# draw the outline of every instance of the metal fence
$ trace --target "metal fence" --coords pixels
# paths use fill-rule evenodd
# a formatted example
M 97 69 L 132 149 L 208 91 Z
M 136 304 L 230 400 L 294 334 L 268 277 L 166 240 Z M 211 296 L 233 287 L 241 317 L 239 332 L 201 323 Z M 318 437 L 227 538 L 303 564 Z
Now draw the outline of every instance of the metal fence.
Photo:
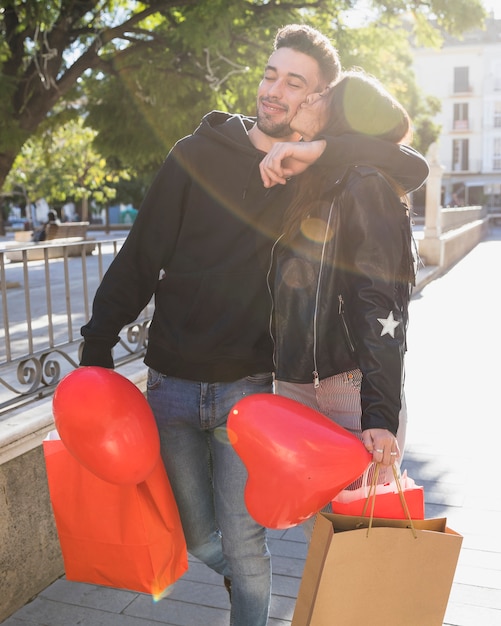
M 59 244 L 51 242 L 36 245 L 9 243 L 0 247 L 0 285 L 1 301 L 0 324 L 0 416 L 11 408 L 51 394 L 62 377 L 78 366 L 82 340 L 79 329 L 90 317 L 94 294 L 106 270 L 123 243 L 124 237 Z M 114 351 L 115 364 L 119 365 L 144 355 L 153 307 L 151 302 L 135 322 L 122 331 L 120 341 Z

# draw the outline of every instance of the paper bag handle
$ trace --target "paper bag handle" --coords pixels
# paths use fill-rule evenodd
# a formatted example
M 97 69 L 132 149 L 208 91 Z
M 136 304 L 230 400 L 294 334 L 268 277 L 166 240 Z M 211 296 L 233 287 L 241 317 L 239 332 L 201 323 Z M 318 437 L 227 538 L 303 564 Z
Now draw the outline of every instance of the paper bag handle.
M 364 489 L 366 498 L 362 512 L 362 516 L 366 516 L 367 509 L 371 495 L 375 495 L 377 491 L 378 478 L 380 469 L 380 464 L 376 462 L 369 463 L 362 476 L 362 488 Z M 394 464 L 392 467 L 395 480 L 400 495 L 401 485 L 398 473 Z M 372 466 L 374 466 L 374 472 L 372 476 L 371 482 L 369 485 L 368 478 L 369 472 Z M 402 495 L 400 497 L 404 511 L 406 510 L 406 504 L 405 497 L 402 502 Z
M 371 509 L 369 519 L 369 525 L 367 531 L 367 537 L 372 527 L 372 524 L 374 516 L 374 510 L 376 494 L 377 479 L 378 479 L 380 468 L 380 463 L 377 463 L 375 469 L 373 478 L 370 486 L 369 493 L 362 512 L 362 516 L 365 516 L 369 501 L 372 494 Z M 392 465 L 392 469 L 399 495 L 400 500 L 407 519 L 409 521 L 411 530 L 415 539 L 418 537 L 404 496 L 398 472 L 394 464 Z

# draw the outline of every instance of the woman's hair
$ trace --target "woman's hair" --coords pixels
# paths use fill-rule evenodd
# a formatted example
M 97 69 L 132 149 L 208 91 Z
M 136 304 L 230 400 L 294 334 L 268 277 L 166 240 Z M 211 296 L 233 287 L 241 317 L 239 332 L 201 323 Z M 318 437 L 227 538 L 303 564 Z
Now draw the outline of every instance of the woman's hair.
M 336 136 L 347 133 L 361 134 L 375 137 L 395 143 L 410 142 L 412 138 L 411 123 L 408 113 L 404 108 L 383 86 L 376 78 L 360 70 L 353 70 L 344 73 L 339 81 L 331 87 L 326 95 L 329 99 L 330 109 L 328 122 L 321 134 L 325 136 Z
M 379 138 L 396 144 L 410 141 L 412 137 L 411 122 L 408 114 L 404 108 L 382 85 L 377 79 L 360 70 L 345 71 L 337 83 L 331 85 L 324 97 L 328 98 L 329 110 L 328 122 L 318 136 L 338 136 L 344 134 L 357 134 Z M 310 211 L 311 203 L 317 201 L 325 188 L 324 181 L 326 174 L 322 174 L 321 170 L 313 165 L 296 179 L 296 187 L 294 199 L 285 214 L 285 231 L 286 239 L 291 238 L 303 219 Z M 403 196 L 404 192 L 393 180 L 386 176 L 398 196 Z

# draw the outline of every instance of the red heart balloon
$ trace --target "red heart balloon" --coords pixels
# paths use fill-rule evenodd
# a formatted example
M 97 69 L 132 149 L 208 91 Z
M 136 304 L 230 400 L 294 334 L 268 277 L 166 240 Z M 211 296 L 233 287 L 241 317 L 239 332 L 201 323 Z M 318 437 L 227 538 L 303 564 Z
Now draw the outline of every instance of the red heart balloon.
M 133 383 L 113 370 L 99 367 L 89 366 L 76 369 L 61 380 L 53 396 L 53 411 L 56 427 L 62 441 L 73 456 L 86 468 L 100 478 L 113 484 L 136 484 L 146 479 L 153 470 L 160 455 L 160 444 L 158 431 L 152 411 L 145 397 Z
M 249 513 L 259 524 L 271 528 L 283 529 L 299 524 L 312 516 L 333 499 L 336 494 L 362 474 L 372 457 L 359 439 L 320 413 L 291 399 L 271 394 L 256 394 L 244 398 L 235 404 L 229 415 L 227 428 L 230 441 L 248 471 L 248 478 L 245 489 L 245 500 Z

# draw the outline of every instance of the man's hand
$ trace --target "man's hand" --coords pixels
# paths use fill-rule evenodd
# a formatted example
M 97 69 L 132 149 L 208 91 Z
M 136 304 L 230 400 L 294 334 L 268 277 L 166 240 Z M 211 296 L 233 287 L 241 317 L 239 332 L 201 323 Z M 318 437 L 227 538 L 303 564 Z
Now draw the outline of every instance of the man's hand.
M 325 140 L 318 140 L 309 142 L 276 142 L 271 149 L 261 162 L 259 166 L 263 183 L 266 188 L 274 187 L 277 183 L 284 185 L 290 177 L 302 173 L 313 163 L 318 159 L 325 150 L 326 144 Z

